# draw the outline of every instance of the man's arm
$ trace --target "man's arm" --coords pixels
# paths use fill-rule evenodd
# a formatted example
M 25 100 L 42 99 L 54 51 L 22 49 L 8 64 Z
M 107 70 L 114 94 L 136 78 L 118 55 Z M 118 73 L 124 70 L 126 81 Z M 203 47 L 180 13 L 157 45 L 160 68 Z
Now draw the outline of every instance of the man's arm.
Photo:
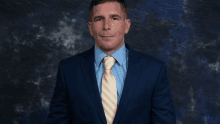
M 47 124 L 70 124 L 71 119 L 70 117 L 69 104 L 67 98 L 67 93 L 65 84 L 64 79 L 62 67 L 62 65 L 60 61 L 59 63 L 57 77 L 56 84 L 54 89 L 54 93 L 52 97 L 50 106 L 50 110 L 49 114 L 47 118 Z
M 158 77 L 157 83 L 152 96 L 152 100 L 151 117 L 151 123 L 154 124 L 176 124 L 176 120 L 175 111 L 174 109 L 172 97 L 169 83 L 167 75 L 167 68 L 165 64 L 166 63 L 164 63 L 161 68 L 160 73 Z

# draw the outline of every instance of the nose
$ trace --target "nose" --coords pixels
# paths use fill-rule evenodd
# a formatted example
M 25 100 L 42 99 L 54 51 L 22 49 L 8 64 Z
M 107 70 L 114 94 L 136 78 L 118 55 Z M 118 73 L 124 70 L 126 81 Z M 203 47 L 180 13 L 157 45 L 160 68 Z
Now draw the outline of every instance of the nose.
M 104 22 L 103 26 L 104 25 L 103 29 L 104 28 L 103 30 L 110 30 L 111 24 L 109 20 L 107 18 Z

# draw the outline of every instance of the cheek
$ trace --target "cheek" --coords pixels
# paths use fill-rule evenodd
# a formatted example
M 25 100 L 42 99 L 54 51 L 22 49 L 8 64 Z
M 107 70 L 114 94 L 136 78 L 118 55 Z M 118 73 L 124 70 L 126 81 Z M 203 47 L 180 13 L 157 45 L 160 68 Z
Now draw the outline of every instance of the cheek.
M 96 38 L 98 33 L 97 34 L 97 30 L 93 28 L 93 32 L 92 30 L 93 34 L 93 37 Z
M 96 33 L 97 33 L 97 28 L 95 27 L 93 27 L 93 32 Z
M 96 26 L 92 28 L 95 30 L 93 30 L 95 35 L 98 35 L 99 34 L 101 30 L 100 26 Z
M 118 31 L 118 36 L 120 36 L 120 37 L 124 34 L 124 30 L 122 26 Z

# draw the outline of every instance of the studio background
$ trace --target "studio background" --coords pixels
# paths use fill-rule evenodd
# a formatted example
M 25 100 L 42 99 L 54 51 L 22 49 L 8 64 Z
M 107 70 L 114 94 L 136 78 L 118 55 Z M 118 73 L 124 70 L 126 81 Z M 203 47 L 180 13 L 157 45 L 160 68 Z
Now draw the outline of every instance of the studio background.
M 1 0 L 0 3 L 0 89 L 0 124 L 46 124 L 47 116 L 49 112 L 50 101 L 54 91 L 59 61 L 85 51 L 92 47 L 95 43 L 94 38 L 90 35 L 88 27 L 89 15 L 89 7 L 91 0 Z M 220 121 L 220 54 L 220 0 L 125 0 L 128 7 L 128 17 L 131 21 L 131 26 L 128 33 L 125 36 L 125 41 L 135 50 L 142 53 L 153 56 L 161 60 L 166 62 L 168 69 L 168 76 L 176 114 L 177 124 L 218 124 Z

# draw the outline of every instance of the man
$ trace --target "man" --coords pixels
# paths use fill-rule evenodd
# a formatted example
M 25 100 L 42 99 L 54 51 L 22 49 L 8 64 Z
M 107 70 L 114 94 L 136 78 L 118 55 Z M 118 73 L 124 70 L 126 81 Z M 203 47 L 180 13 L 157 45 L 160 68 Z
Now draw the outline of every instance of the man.
M 127 16 L 126 6 L 123 0 L 113 1 L 109 1 L 93 0 L 90 9 L 91 10 L 90 21 L 88 25 L 90 33 L 95 39 L 95 45 L 87 51 L 69 58 L 60 61 L 58 71 L 56 84 L 53 96 L 51 100 L 50 112 L 48 116 L 48 124 L 112 124 L 176 124 L 176 119 L 169 83 L 167 76 L 167 69 L 165 63 L 152 57 L 134 51 L 128 44 L 124 42 L 124 35 L 128 33 L 131 23 Z

